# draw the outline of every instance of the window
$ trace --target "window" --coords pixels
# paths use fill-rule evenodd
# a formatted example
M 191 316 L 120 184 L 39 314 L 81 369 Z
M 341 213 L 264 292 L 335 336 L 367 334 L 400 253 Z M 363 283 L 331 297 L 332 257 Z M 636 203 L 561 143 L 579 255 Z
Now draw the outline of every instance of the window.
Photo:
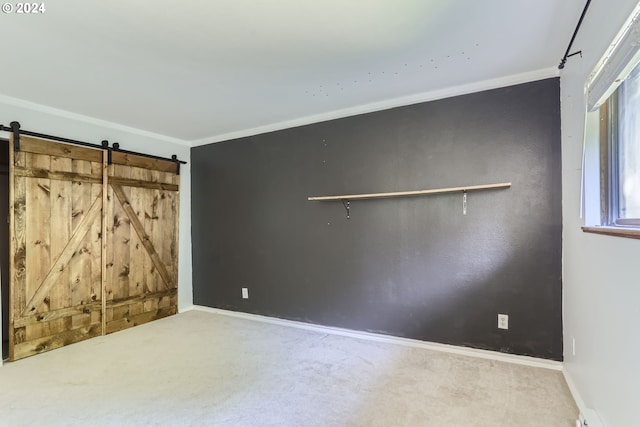
M 601 224 L 608 226 L 625 226 L 640 227 L 640 64 L 635 67 L 624 81 L 600 108 L 601 126 L 601 165 L 602 169 L 601 178 Z
M 581 215 L 584 221 L 583 231 L 588 232 L 640 239 L 640 3 L 638 3 L 602 57 L 585 83 L 586 115 L 582 169 Z

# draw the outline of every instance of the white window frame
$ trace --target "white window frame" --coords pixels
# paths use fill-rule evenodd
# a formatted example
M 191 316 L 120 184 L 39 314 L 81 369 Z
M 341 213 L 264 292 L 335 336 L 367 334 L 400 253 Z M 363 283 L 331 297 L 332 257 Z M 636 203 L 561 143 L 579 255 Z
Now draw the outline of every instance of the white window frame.
M 611 221 L 609 197 L 608 193 L 611 186 L 603 173 L 610 170 L 609 164 L 602 164 L 609 156 L 599 156 L 600 146 L 601 132 L 609 130 L 601 126 L 603 120 L 598 109 L 613 95 L 620 85 L 640 62 L 640 2 L 639 2 L 587 80 L 585 87 L 586 111 L 585 136 L 583 154 L 581 211 L 585 219 L 584 231 L 636 238 L 640 239 L 640 226 L 631 221 L 630 223 Z M 602 197 L 606 197 L 606 203 L 601 203 Z

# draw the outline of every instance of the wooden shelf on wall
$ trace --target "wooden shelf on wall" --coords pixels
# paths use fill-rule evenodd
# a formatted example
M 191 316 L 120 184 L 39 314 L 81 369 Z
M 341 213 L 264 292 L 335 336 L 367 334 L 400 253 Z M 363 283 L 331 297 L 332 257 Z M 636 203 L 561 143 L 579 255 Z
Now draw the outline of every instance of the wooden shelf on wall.
M 505 182 L 503 183 L 489 184 L 458 187 L 454 187 L 434 189 L 425 190 L 375 193 L 354 194 L 326 196 L 312 196 L 308 197 L 308 201 L 324 201 L 341 200 L 346 201 L 363 199 L 387 198 L 440 194 L 458 192 L 466 192 L 484 190 L 507 188 L 511 187 L 511 182 Z

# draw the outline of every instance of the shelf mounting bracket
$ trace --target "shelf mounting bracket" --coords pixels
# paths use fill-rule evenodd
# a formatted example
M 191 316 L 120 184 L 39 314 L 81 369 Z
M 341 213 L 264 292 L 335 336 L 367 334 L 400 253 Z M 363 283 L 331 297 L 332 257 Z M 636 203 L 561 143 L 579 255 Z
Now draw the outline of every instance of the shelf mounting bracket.
M 463 200 L 462 205 L 463 211 L 463 215 L 467 215 L 467 192 L 465 189 L 463 192 Z
M 347 215 L 347 219 L 350 219 L 350 201 L 347 199 L 343 199 L 341 200 L 346 211 Z

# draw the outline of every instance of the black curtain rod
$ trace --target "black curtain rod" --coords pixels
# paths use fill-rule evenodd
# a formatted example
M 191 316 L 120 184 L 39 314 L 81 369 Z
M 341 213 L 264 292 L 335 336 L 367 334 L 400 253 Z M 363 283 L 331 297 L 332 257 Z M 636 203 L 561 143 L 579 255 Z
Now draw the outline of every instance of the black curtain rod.
M 20 124 L 17 122 L 12 122 L 10 127 L 0 124 L 0 131 L 11 132 L 15 134 L 17 132 L 20 134 L 30 136 L 76 145 L 94 148 L 104 150 L 112 150 L 126 154 L 130 154 L 153 159 L 168 161 L 179 164 L 185 164 L 188 162 L 177 159 L 176 154 L 169 158 L 162 157 L 148 154 L 119 149 L 119 143 L 114 143 L 112 148 L 109 147 L 107 141 L 103 141 L 101 145 L 60 137 L 34 132 L 20 129 Z
M 584 18 L 590 5 L 591 0 L 587 0 L 587 1 L 581 15 L 577 25 L 575 29 L 569 44 L 561 61 L 558 67 L 561 71 L 564 68 L 568 58 L 578 54 L 582 55 L 582 51 L 571 53 L 570 52 L 578 32 L 579 32 L 581 26 Z

